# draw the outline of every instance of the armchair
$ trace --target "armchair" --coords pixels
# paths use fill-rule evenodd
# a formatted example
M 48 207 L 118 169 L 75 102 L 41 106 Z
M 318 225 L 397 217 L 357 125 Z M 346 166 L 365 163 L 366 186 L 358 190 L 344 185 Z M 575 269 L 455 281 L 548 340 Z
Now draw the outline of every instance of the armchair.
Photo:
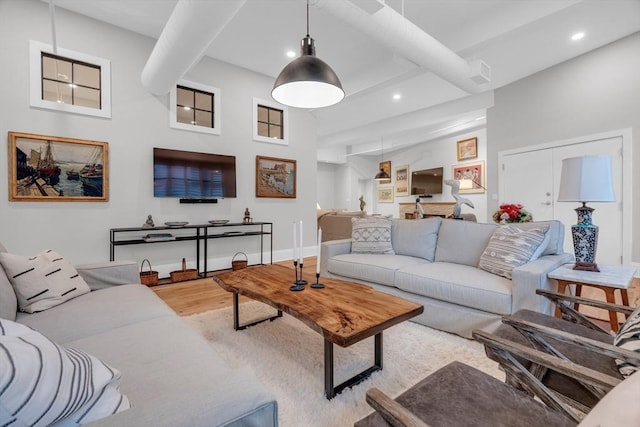
M 492 349 L 510 374 L 516 377 L 547 406 L 508 384 L 461 363 L 454 362 L 436 371 L 394 400 L 375 387 L 367 391 L 366 401 L 377 411 L 356 423 L 355 427 L 392 426 L 437 426 L 462 425 L 487 426 L 522 426 L 541 425 L 564 426 L 603 426 L 640 425 L 640 408 L 628 403 L 640 399 L 640 372 L 623 381 L 549 354 L 476 330 L 473 334 L 475 339 Z M 596 388 L 610 390 L 606 396 L 580 421 L 582 415 L 564 403 L 562 398 L 546 387 L 520 363 L 519 359 L 525 359 L 551 370 L 555 370 Z
M 527 310 L 522 310 L 503 318 L 503 324 L 495 332 L 496 336 L 531 347 L 600 372 L 619 380 L 623 378 L 616 365 L 616 358 L 640 366 L 640 354 L 614 346 L 614 335 L 609 331 L 602 328 L 566 303 L 583 304 L 627 314 L 632 313 L 633 308 L 573 296 L 538 290 L 537 293 L 553 301 L 562 314 L 562 319 Z M 554 390 L 569 404 L 576 409 L 585 413 L 597 403 L 609 389 L 600 389 L 586 384 L 578 379 L 570 378 L 558 371 L 550 370 L 529 361 L 521 360 L 522 364 L 547 387 Z M 519 381 L 507 372 L 507 382 L 519 388 Z M 496 353 L 487 347 L 486 350 L 488 357 L 502 363 Z

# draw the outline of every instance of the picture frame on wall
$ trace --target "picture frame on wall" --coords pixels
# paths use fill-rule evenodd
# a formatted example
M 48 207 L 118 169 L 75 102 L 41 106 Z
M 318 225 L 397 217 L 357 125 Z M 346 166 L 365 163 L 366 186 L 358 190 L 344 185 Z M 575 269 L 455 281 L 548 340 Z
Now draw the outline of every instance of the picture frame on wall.
M 278 158 L 262 156 L 256 156 L 256 166 L 255 177 L 256 197 L 267 198 L 296 198 L 297 190 L 297 164 L 296 160 Z
M 474 137 L 458 141 L 457 142 L 457 160 L 460 161 L 474 159 L 478 157 L 477 144 L 477 137 Z
M 392 187 L 384 187 L 382 188 L 378 188 L 377 191 L 377 202 L 380 203 L 393 203 L 394 199 L 394 188 Z
M 385 171 L 388 175 L 389 177 L 393 176 L 391 174 L 391 161 L 384 161 L 379 163 L 379 170 L 381 169 Z M 381 180 L 380 179 L 379 184 L 389 184 L 391 183 L 391 179 L 384 179 L 386 180 Z
M 58 201 L 62 202 L 87 201 L 105 202 L 109 199 L 108 143 L 97 141 L 14 132 L 8 132 L 9 161 L 9 201 Z
M 395 196 L 409 196 L 409 165 L 403 165 L 395 168 Z
M 460 164 L 452 166 L 452 179 L 460 181 L 460 186 L 459 193 L 484 193 L 486 189 L 485 178 L 485 161 L 479 161 L 479 162 Z

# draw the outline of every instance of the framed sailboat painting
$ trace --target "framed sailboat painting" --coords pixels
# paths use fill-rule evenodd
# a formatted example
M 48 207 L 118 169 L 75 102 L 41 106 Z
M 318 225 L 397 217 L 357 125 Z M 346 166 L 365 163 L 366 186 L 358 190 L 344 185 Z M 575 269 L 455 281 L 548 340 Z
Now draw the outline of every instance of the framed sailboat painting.
M 13 132 L 8 132 L 9 161 L 9 201 L 108 201 L 108 144 L 104 142 Z

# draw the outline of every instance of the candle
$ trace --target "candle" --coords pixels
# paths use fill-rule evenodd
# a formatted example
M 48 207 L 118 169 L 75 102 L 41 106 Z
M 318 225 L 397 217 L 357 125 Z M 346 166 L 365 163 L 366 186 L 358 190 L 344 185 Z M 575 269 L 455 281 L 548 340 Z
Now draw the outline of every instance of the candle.
M 297 242 L 296 235 L 296 224 L 297 223 L 293 222 L 293 260 L 294 262 L 297 260 L 296 247 Z
M 300 231 L 299 229 L 300 237 L 299 256 L 299 261 L 301 265 L 303 262 L 303 247 L 304 249 L 303 242 L 303 222 L 304 221 L 300 220 Z
M 321 249 L 322 233 L 322 229 L 320 228 L 318 229 L 317 246 L 317 259 L 316 274 L 320 274 L 321 254 Z

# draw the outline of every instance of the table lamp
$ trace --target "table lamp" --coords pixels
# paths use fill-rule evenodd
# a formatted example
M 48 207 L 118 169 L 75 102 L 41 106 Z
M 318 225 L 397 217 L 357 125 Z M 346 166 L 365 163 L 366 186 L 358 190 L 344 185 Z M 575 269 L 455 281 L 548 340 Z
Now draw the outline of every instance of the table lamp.
M 573 269 L 599 272 L 595 259 L 598 236 L 598 226 L 592 224 L 592 216 L 593 208 L 586 206 L 586 202 L 615 202 L 615 197 L 613 187 L 610 155 L 589 155 L 585 156 L 563 159 L 558 202 L 581 202 L 582 206 L 575 209 L 577 213 L 577 224 L 571 227 L 576 262 Z

